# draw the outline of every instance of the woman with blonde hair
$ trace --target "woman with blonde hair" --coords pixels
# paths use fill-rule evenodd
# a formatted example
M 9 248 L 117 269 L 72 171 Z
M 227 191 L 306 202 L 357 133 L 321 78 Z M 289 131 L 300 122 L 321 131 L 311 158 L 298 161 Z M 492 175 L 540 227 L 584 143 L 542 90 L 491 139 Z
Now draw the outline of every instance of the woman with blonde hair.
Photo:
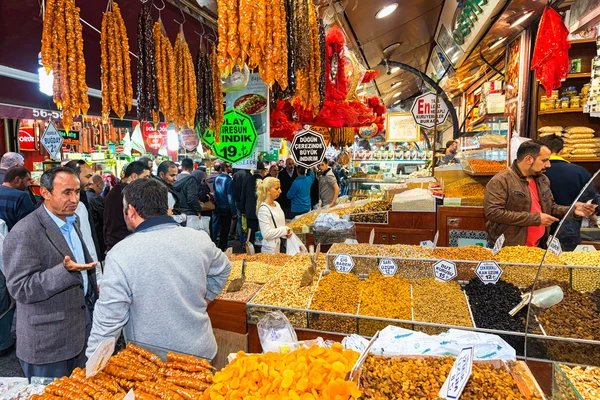
M 281 195 L 280 183 L 279 179 L 272 177 L 268 177 L 263 180 L 257 180 L 256 184 L 257 204 L 257 213 L 261 234 L 263 238 L 262 243 L 262 253 L 275 253 L 277 248 L 281 253 L 285 253 L 286 239 L 292 236 L 292 230 L 285 225 L 285 216 L 283 211 L 279 204 L 275 200 Z

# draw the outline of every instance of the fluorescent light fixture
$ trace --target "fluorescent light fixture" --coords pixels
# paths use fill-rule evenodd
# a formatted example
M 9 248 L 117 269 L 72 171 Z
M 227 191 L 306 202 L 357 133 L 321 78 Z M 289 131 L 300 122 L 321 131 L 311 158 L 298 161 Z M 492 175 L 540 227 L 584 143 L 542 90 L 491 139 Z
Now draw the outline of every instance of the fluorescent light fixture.
M 403 42 L 396 42 L 387 46 L 383 49 L 383 53 L 386 54 L 398 48 L 402 43 Z
M 505 41 L 506 41 L 507 37 L 503 37 L 499 39 L 490 46 L 489 49 L 493 49 L 497 47 Z
M 40 67 L 38 70 L 39 84 L 39 90 L 43 93 L 48 96 L 53 96 L 53 84 L 54 78 L 52 70 L 47 74 L 44 67 Z
M 401 81 L 397 81 L 391 84 L 391 88 L 395 88 L 396 87 L 402 83 Z
M 400 67 L 393 67 L 390 72 L 393 74 L 397 73 L 400 69 Z
M 167 146 L 168 150 L 172 152 L 174 151 L 178 151 L 179 147 L 179 136 L 173 124 L 170 124 L 168 129 L 167 132 Z
M 359 96 L 363 96 L 367 94 L 367 92 L 368 91 L 364 90 L 356 94 Z
M 398 7 L 398 3 L 392 3 L 380 9 L 377 13 L 375 17 L 378 19 L 381 19 L 386 17 L 393 13 L 397 8 Z
M 526 12 L 520 17 L 510 24 L 510 28 L 513 28 L 519 25 L 531 17 L 534 13 L 534 11 L 528 11 L 530 12 Z
M 401 100 L 399 100 L 395 102 L 391 105 L 395 106 L 400 104 L 401 102 Z
M 403 92 L 399 92 L 395 93 L 392 97 L 392 98 L 396 98 L 400 96 L 402 93 Z

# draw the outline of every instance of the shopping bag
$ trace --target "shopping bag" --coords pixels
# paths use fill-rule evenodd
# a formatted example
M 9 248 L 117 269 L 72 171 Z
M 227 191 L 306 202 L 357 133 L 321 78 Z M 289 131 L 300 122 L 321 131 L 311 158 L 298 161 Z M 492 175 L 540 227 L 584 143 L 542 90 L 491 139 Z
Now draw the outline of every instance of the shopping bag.
M 306 247 L 300 239 L 293 232 L 291 237 L 287 239 L 286 248 L 286 253 L 293 256 L 300 253 L 308 253 L 308 251 Z

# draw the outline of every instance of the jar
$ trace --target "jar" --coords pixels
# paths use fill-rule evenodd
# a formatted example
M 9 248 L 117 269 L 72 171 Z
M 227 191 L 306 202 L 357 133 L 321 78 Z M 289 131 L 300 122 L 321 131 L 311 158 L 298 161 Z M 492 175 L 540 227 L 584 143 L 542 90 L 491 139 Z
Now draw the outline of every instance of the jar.
M 545 109 L 548 110 L 554 110 L 555 108 L 555 102 L 557 102 L 553 99 L 547 99 L 545 103 Z
M 586 97 L 588 96 L 591 85 L 592 84 L 588 83 L 584 85 L 582 89 L 581 94 L 582 97 Z
M 574 96 L 570 98 L 570 108 L 580 108 L 581 106 L 581 98 L 578 96 Z
M 543 95 L 542 95 L 540 99 L 539 106 L 539 110 L 542 111 L 546 110 L 546 108 L 547 96 Z
M 559 90 L 552 90 L 552 94 L 551 99 L 558 100 L 559 98 Z
M 569 98 L 567 97 L 563 97 L 562 99 L 561 97 L 560 104 L 561 104 L 560 108 L 564 109 L 568 109 L 569 107 Z

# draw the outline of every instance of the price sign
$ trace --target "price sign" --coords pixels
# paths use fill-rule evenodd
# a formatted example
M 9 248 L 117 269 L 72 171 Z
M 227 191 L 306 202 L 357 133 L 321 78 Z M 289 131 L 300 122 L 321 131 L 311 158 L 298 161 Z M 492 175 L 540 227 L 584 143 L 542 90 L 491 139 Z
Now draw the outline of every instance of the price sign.
M 472 346 L 463 348 L 459 354 L 446 380 L 439 393 L 440 398 L 455 400 L 459 398 L 471 375 L 472 371 L 473 357 L 474 351 Z
M 494 261 L 481 261 L 476 268 L 475 272 L 481 281 L 485 284 L 491 283 L 496 284 L 500 278 L 503 271 L 499 265 Z
M 496 241 L 493 248 L 493 255 L 496 255 L 501 249 L 502 248 L 505 241 L 505 237 L 503 233 Z
M 592 245 L 578 245 L 574 250 L 574 252 L 592 252 L 596 251 L 595 247 Z
M 86 363 L 86 378 L 92 377 L 102 370 L 110 358 L 113 354 L 115 347 L 115 338 L 111 337 L 101 342 L 90 358 L 88 360 Z
M 439 97 L 437 100 L 437 108 L 436 105 L 436 95 L 433 93 L 427 93 L 417 97 L 414 102 L 410 110 L 417 125 L 429 129 L 434 128 L 437 119 L 437 126 L 443 124 L 446 120 L 449 114 L 449 110 L 445 103 Z M 437 117 L 436 119 L 436 110 L 437 112 Z
M 421 247 L 426 248 L 428 248 L 432 250 L 434 249 L 434 243 L 432 241 L 428 240 L 426 241 L 421 241 L 420 243 Z
M 63 141 L 63 137 L 61 136 L 53 122 L 50 122 L 41 137 L 40 142 L 44 147 L 48 153 L 51 158 L 55 161 L 60 161 L 61 159 L 60 151 L 62 147 Z
M 251 117 L 235 109 L 229 109 L 224 114 L 224 121 L 221 127 L 220 132 L 219 143 L 216 143 L 214 131 L 197 132 L 203 142 L 207 144 L 212 150 L 216 157 L 233 164 L 238 162 L 253 155 L 256 146 L 257 138 L 257 132 L 253 121 Z
M 557 256 L 557 257 L 561 255 L 562 254 L 562 250 L 560 242 L 557 237 L 552 237 L 548 242 L 547 244 L 550 252 Z
M 309 130 L 304 130 L 295 135 L 291 145 L 290 151 L 292 156 L 297 164 L 306 168 L 309 169 L 320 164 L 324 158 L 327 147 L 322 135 L 316 132 Z
M 334 265 L 337 271 L 341 273 L 348 273 L 354 268 L 355 264 L 351 256 L 347 254 L 339 254 L 335 257 L 334 261 Z
M 380 261 L 378 267 L 380 271 L 383 276 L 394 276 L 396 273 L 398 268 L 396 264 L 392 259 L 385 258 Z
M 455 263 L 447 260 L 442 259 L 434 264 L 433 269 L 434 267 L 434 274 L 435 278 L 443 282 L 447 282 L 453 279 L 457 276 L 457 271 Z

